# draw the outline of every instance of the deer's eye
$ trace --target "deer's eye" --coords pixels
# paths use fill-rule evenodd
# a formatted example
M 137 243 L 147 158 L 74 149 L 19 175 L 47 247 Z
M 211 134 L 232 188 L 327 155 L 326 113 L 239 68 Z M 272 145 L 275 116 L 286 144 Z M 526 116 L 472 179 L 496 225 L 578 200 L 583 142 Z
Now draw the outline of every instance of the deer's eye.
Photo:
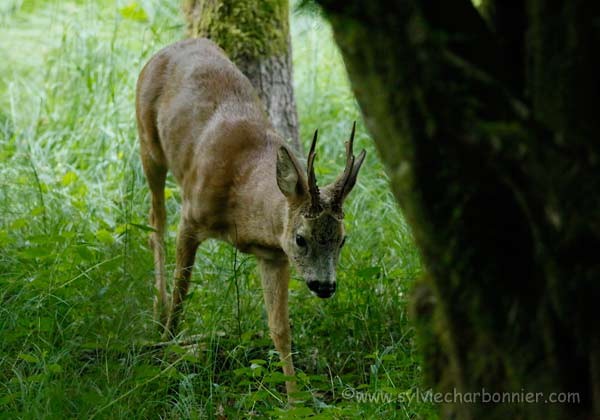
M 339 247 L 342 248 L 344 245 L 346 241 L 346 236 L 344 236 L 341 242 Z
M 295 238 L 296 244 L 300 247 L 306 247 L 307 245 L 307 243 L 304 237 L 300 235 L 297 234 Z

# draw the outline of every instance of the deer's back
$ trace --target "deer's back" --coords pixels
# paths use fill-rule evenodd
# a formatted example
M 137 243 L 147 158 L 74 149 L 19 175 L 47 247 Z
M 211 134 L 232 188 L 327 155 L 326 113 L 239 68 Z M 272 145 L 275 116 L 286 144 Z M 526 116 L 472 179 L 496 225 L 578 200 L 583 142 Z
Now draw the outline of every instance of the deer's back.
M 220 161 L 227 155 L 232 160 L 236 160 L 235 151 L 247 150 L 249 146 L 260 147 L 260 134 L 247 136 L 247 131 L 265 131 L 269 126 L 259 100 L 249 81 L 214 43 L 206 39 L 188 39 L 171 45 L 157 53 L 143 69 L 138 81 L 136 107 L 139 125 L 150 131 L 155 130 L 154 140 L 163 153 L 167 165 L 180 183 L 184 182 L 185 175 L 192 169 L 195 173 L 203 168 L 190 168 L 194 165 L 203 165 L 203 161 Z

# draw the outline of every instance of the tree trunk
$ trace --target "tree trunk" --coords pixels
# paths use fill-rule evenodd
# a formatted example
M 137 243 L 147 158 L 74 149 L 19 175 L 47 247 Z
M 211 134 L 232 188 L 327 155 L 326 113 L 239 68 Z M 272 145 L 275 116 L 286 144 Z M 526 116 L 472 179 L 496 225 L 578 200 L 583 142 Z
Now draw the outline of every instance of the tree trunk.
M 185 0 L 183 7 L 188 27 L 188 35 L 193 37 L 198 36 L 210 38 L 223 48 L 240 69 L 250 80 L 256 89 L 275 128 L 294 148 L 298 153 L 303 154 L 302 145 L 299 138 L 297 117 L 292 78 L 291 47 L 289 28 L 289 11 L 288 0 L 251 0 L 247 1 L 227 0 Z
M 414 291 L 413 310 L 430 381 L 439 391 L 480 392 L 478 402 L 461 404 L 459 399 L 442 407 L 443 417 L 581 419 L 600 418 L 600 336 L 598 309 L 600 297 L 600 120 L 597 103 L 600 93 L 600 3 L 595 0 L 549 1 L 484 0 L 481 15 L 468 0 L 339 1 L 319 0 L 332 24 L 367 125 L 386 165 L 394 193 L 408 218 L 428 272 Z M 482 402 L 483 392 L 516 392 L 510 398 L 521 403 L 487 404 Z M 577 393 L 578 403 L 546 403 L 563 392 Z M 527 402 L 527 392 L 544 394 L 531 396 L 537 403 Z M 462 393 L 463 402 L 478 397 Z

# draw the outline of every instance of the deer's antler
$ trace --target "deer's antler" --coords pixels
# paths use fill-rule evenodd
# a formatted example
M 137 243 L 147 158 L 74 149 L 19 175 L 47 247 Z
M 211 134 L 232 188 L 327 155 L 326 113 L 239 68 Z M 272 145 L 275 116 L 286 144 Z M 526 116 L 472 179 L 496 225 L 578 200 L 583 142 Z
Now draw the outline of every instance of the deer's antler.
M 320 203 L 320 196 L 319 189 L 317 185 L 316 178 L 314 170 L 314 162 L 316 155 L 315 149 L 316 143 L 318 136 L 318 128 L 314 134 L 310 149 L 307 160 L 307 176 L 309 192 L 311 202 L 310 209 L 310 214 L 314 216 L 318 215 L 322 210 Z
M 353 144 L 356 126 L 356 122 L 354 121 L 349 141 L 346 142 L 346 163 L 344 171 L 333 185 L 331 206 L 333 211 L 342 215 L 342 210 L 343 200 L 354 185 L 356 181 L 356 176 L 365 157 L 366 153 L 364 149 L 359 155 L 357 160 L 353 153 Z

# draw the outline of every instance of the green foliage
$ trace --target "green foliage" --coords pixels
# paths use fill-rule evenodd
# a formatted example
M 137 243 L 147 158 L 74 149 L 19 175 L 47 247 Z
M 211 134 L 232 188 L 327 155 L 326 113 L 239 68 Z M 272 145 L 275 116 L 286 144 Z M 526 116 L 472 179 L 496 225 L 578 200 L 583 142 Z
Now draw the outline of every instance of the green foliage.
M 144 9 L 136 2 L 133 2 L 119 9 L 119 13 L 125 18 L 140 22 L 145 22 L 149 19 Z
M 287 45 L 289 29 L 288 18 L 288 0 L 248 0 L 244 1 L 230 0 L 215 1 L 211 0 L 186 0 L 184 8 L 187 17 L 191 35 L 211 38 L 219 41 L 219 45 L 227 52 L 234 62 L 241 60 L 280 55 L 287 50 Z
M 364 129 L 328 27 L 315 17 L 295 16 L 292 22 L 297 97 L 303 137 L 307 142 L 316 126 L 322 134 L 318 148 L 317 171 L 323 183 L 333 179 L 343 166 L 344 144 L 353 120 L 359 120 L 356 147 L 368 148 L 368 158 L 346 211 L 349 239 L 339 266 L 339 291 L 331 301 L 313 299 L 303 283 L 293 280 L 291 286 L 291 313 L 301 402 L 293 409 L 286 408 L 279 363 L 268 337 L 260 285 L 252 258 L 237 254 L 228 246 L 215 242 L 201 246 L 183 324 L 184 335 L 204 334 L 199 346 L 191 348 L 173 344 L 159 351 L 151 346 L 159 339 L 151 314 L 153 291 L 152 256 L 147 246 L 149 197 L 139 162 L 133 107 L 135 81 L 142 66 L 155 51 L 182 36 L 179 12 L 167 2 L 126 3 L 14 1 L 11 14 L 2 18 L 0 77 L 0 381 L 0 418 L 203 418 L 207 417 L 346 418 L 383 416 L 405 418 L 431 415 L 431 407 L 423 403 L 400 404 L 394 401 L 368 402 L 343 397 L 346 389 L 394 395 L 420 388 L 419 358 L 414 349 L 412 329 L 406 318 L 406 292 L 420 272 L 420 263 L 409 232 L 388 190 L 386 176 Z M 171 270 L 180 194 L 171 178 L 167 186 L 169 221 L 168 242 Z

